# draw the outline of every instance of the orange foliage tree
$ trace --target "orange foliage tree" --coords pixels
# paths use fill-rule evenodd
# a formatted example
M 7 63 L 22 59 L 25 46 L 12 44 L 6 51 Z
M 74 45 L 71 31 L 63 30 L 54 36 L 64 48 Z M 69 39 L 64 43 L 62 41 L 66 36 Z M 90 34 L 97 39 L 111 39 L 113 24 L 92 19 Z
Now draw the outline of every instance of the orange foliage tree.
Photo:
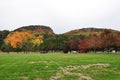
M 28 41 L 30 42 L 35 45 L 38 45 L 43 42 L 42 40 L 42 36 L 35 37 L 35 36 L 27 32 L 13 32 L 11 33 L 6 37 L 4 41 L 6 45 L 7 44 L 8 45 L 9 44 L 14 48 L 19 48 L 17 47 L 22 48 L 23 46 L 24 41 L 29 42 Z M 26 41 L 26 40 L 27 40 L 27 41 Z

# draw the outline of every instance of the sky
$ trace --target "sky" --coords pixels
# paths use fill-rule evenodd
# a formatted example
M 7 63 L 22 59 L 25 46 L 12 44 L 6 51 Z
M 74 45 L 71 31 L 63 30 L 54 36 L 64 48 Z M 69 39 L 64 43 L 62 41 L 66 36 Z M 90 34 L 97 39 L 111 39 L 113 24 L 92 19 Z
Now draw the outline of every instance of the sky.
M 88 28 L 108 28 L 118 30 L 120 30 L 120 0 L 0 0 L 0 30 L 13 30 L 23 26 L 34 25 L 45 25 L 51 27 L 54 31 L 56 33 L 64 33 L 71 30 L 75 29 Z

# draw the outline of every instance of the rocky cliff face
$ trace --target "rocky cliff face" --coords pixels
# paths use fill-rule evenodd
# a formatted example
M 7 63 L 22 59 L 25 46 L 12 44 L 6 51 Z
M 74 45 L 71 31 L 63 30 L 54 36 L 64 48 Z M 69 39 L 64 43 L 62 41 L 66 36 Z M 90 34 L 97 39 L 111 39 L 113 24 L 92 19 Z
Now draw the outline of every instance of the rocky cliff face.
M 24 26 L 14 30 L 15 31 L 27 31 L 33 34 L 54 34 L 53 30 L 49 27 L 48 26 L 38 25 L 31 25 L 29 26 Z

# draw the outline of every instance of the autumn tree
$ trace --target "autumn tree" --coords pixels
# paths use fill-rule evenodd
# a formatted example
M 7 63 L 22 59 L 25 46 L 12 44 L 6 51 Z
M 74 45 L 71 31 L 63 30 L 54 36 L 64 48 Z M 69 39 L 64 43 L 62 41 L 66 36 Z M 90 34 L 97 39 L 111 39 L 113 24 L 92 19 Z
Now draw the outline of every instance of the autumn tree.
M 42 37 L 43 39 L 43 37 L 39 35 L 40 36 L 36 36 L 30 35 L 32 36 L 26 37 L 23 41 L 23 45 L 22 43 L 23 49 L 24 51 L 28 51 L 39 50 L 38 47 L 41 43 L 43 43 Z
M 113 46 L 112 47 L 117 51 L 119 49 L 120 45 L 120 32 L 116 32 L 113 34 L 112 35 L 114 38 L 113 37 L 112 42 Z
M 80 40 L 78 46 L 78 52 L 81 52 L 79 53 L 83 52 L 87 52 L 92 48 L 91 43 L 91 42 L 90 38 L 85 38 L 87 39 Z
M 4 41 L 6 44 L 10 44 L 13 48 L 22 47 L 22 43 L 26 37 L 32 36 L 27 32 L 13 32 L 11 33 L 6 37 Z
M 120 32 L 117 32 L 115 36 L 115 41 L 116 39 L 115 43 L 116 47 L 120 47 Z
M 90 38 L 90 44 L 93 49 L 93 50 L 96 54 L 96 49 L 101 48 L 101 40 L 100 36 L 99 36 L 95 34 L 93 34 Z
M 71 51 L 69 52 L 73 51 L 71 50 L 78 51 L 78 46 L 80 39 L 79 38 L 75 38 L 75 39 L 67 41 L 66 43 L 66 47 L 67 51 Z
M 115 38 L 114 34 L 116 34 L 110 30 L 106 29 L 101 33 L 102 45 L 103 49 L 104 47 L 109 53 L 110 48 L 115 46 L 115 41 L 116 43 Z
M 11 33 L 6 37 L 4 41 L 6 45 L 9 45 L 15 49 L 20 48 L 24 48 L 24 50 L 26 46 L 29 47 L 33 46 L 37 45 L 41 45 L 39 44 L 42 43 L 42 36 L 39 36 L 37 37 L 27 32 L 13 32 Z M 27 49 L 28 49 L 28 48 L 27 47 Z M 30 49 L 31 48 L 29 48 L 29 49 Z

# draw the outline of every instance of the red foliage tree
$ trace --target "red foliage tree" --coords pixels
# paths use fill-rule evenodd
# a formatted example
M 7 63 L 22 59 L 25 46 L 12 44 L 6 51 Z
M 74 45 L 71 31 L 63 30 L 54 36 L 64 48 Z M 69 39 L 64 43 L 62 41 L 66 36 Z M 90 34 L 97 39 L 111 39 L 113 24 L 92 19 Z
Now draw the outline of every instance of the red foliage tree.
M 78 46 L 80 39 L 76 38 L 75 39 L 68 41 L 67 40 L 66 46 L 66 50 L 71 52 L 72 50 L 77 51 L 78 50 Z
M 101 45 L 102 41 L 100 37 L 98 35 L 94 34 L 90 37 L 90 43 L 92 48 L 95 53 L 96 51 L 96 49 L 101 48 Z
M 116 41 L 114 42 L 116 47 L 120 47 L 120 32 L 116 32 L 118 33 L 114 34 L 114 38 L 116 38 L 114 40 Z
M 79 53 L 83 52 L 87 52 L 90 48 L 91 50 L 91 42 L 89 38 L 85 38 L 87 39 L 84 39 L 80 41 L 79 42 L 78 47 L 78 51 Z
M 108 50 L 111 48 L 109 47 L 114 47 L 115 45 L 116 40 L 115 39 L 115 35 L 116 33 L 106 29 L 107 30 L 105 30 L 101 33 L 102 45 L 101 43 L 102 47 L 102 48 L 106 48 Z

